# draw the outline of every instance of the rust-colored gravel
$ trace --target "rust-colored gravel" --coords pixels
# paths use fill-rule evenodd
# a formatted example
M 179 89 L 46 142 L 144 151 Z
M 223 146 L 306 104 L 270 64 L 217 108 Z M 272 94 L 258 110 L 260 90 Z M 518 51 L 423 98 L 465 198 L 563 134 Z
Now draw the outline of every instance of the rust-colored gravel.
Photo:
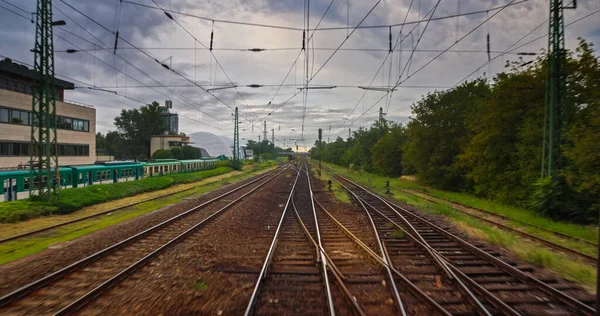
M 148 265 L 83 309 L 80 314 L 140 314 L 144 315 L 169 314 L 203 314 L 224 315 L 241 314 L 246 307 L 256 279 L 281 215 L 294 179 L 292 171 L 288 171 L 248 197 L 180 243 L 167 250 Z

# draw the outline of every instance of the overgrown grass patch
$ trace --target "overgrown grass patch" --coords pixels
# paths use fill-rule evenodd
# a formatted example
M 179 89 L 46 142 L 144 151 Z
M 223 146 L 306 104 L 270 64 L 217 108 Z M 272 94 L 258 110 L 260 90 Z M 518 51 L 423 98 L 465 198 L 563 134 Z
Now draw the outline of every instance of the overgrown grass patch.
M 220 167 L 215 169 L 186 174 L 178 174 L 148 178 L 136 181 L 114 183 L 93 185 L 85 187 L 65 189 L 60 191 L 60 197 L 54 201 L 20 200 L 0 203 L 0 223 L 13 223 L 42 216 L 56 214 L 68 214 L 87 206 L 118 199 L 138 194 L 167 188 L 173 185 L 195 182 L 210 177 L 230 172 L 233 169 L 225 167 Z
M 311 171 L 314 177 L 326 183 L 330 180 L 332 181 L 332 191 L 337 201 L 347 204 L 350 204 L 352 200 L 350 195 L 340 184 L 333 180 L 331 178 L 324 170 L 320 176 L 318 173 L 318 164 L 312 166 Z M 325 189 L 328 189 L 328 185 L 326 185 Z

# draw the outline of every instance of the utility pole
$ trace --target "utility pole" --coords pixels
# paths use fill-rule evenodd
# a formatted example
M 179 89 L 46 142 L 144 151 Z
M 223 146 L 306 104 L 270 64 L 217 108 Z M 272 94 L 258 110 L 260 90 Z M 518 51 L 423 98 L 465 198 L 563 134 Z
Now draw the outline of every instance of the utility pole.
M 261 143 L 261 137 L 259 134 L 258 138 L 259 142 L 258 143 L 259 147 L 258 145 L 258 159 L 260 162 L 260 158 L 261 146 L 262 146 Z
M 348 138 L 351 138 L 351 128 L 349 128 L 348 131 Z
M 322 168 L 321 164 L 322 156 L 321 158 L 322 150 L 322 130 L 320 127 L 318 130 L 318 145 L 319 163 L 319 175 L 320 177 Z
M 272 131 L 272 136 L 273 152 L 275 159 L 277 156 L 275 144 L 274 129 L 270 130 Z
M 383 111 L 382 107 L 380 107 L 379 112 L 379 138 L 382 138 L 384 133 L 383 115 Z
M 37 0 L 36 23 L 34 55 L 34 71 L 38 73 L 32 88 L 32 106 L 30 148 L 30 159 L 29 196 L 37 195 L 50 199 L 52 195 L 58 194 L 61 182 L 59 171 L 57 136 L 56 104 L 53 39 L 53 26 L 65 25 L 64 21 L 52 22 L 52 0 Z M 55 174 L 50 173 L 54 167 Z
M 544 121 L 543 144 L 541 178 L 556 176 L 561 168 L 562 158 L 560 147 L 562 141 L 561 128 L 566 122 L 568 110 L 565 103 L 566 85 L 566 56 L 564 32 L 564 9 L 576 9 L 576 1 L 573 1 L 573 7 L 563 7 L 563 0 L 550 0 L 549 34 L 548 39 L 548 61 L 546 87 Z
M 239 137 L 238 116 L 238 107 L 235 108 L 234 123 L 234 141 L 233 156 L 233 160 L 237 162 L 238 161 L 239 161 Z
M 263 142 L 265 143 L 265 147 L 263 152 L 266 154 L 267 153 L 268 143 L 267 132 L 266 121 L 264 121 L 263 138 Z

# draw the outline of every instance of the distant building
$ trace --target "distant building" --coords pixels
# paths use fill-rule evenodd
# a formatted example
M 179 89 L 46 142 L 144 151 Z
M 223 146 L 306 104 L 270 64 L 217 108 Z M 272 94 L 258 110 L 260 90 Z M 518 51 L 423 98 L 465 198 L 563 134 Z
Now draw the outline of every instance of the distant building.
M 245 158 L 249 160 L 255 159 L 254 158 L 253 150 L 249 149 L 246 149 L 244 150 L 245 154 Z
M 164 134 L 169 135 L 175 135 L 179 134 L 178 115 L 176 112 L 172 112 L 172 101 L 170 100 L 166 100 L 165 102 L 165 106 L 158 107 L 161 111 L 161 115 L 165 118 L 167 127 L 166 133 Z
M 28 168 L 30 157 L 30 146 L 32 117 L 31 113 L 32 105 L 32 86 L 38 74 L 27 67 L 14 63 L 9 59 L 5 59 L 0 62 L 0 168 Z M 64 90 L 73 90 L 75 84 L 55 78 L 54 84 L 56 91 L 56 109 L 59 125 L 57 129 L 59 165 L 71 165 L 92 164 L 96 159 L 95 137 L 96 129 L 96 110 L 91 106 L 64 100 Z
M 168 150 L 173 147 L 182 147 L 190 145 L 190 136 L 170 135 L 160 135 L 158 136 L 151 136 L 151 150 L 150 155 L 154 154 L 157 150 L 164 149 Z

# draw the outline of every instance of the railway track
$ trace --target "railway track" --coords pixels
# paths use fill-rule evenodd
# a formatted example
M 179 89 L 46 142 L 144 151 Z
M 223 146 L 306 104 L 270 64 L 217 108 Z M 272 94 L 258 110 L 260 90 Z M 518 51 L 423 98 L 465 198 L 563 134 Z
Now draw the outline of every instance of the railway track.
M 246 310 L 246 315 L 255 314 L 314 314 L 347 315 L 351 314 L 366 315 L 396 315 L 394 295 L 389 291 L 394 280 L 388 279 L 377 261 L 364 254 L 354 242 L 323 213 L 315 209 L 310 184 L 309 174 L 303 164 L 298 172 L 296 181 L 277 230 Z M 336 286 L 329 286 L 334 281 Z
M 430 194 L 426 192 L 420 190 L 410 189 L 401 189 L 401 191 L 410 194 L 428 198 L 433 202 L 438 202 L 438 200 L 444 201 L 449 203 L 453 205 L 458 205 L 468 209 L 476 211 L 489 216 L 494 217 L 498 219 L 515 222 L 525 226 L 537 229 L 556 236 L 574 241 L 583 243 L 587 244 L 591 246 L 598 246 L 598 242 L 593 242 L 585 239 L 573 236 L 560 232 L 536 225 L 510 217 L 499 214 L 483 209 L 461 203 L 456 201 L 441 197 Z
M 91 215 L 65 222 L 35 230 L 2 239 L 0 239 L 0 244 L 6 243 L 10 241 L 13 241 L 42 234 L 52 230 L 88 220 L 98 218 L 105 215 L 131 207 L 147 202 L 156 200 L 190 191 L 197 189 L 195 187 L 190 188 L 174 192 L 164 194 L 140 201 L 117 207 Z M 91 227 L 89 226 L 84 226 L 61 234 L 56 236 L 50 237 L 53 238 L 68 234 Z M 30 245 L 34 245 L 40 241 L 36 239 L 36 243 L 29 244 L 18 249 L 24 248 Z M 193 192 L 182 196 L 182 198 L 195 194 Z M 232 184 L 233 188 L 237 186 L 237 184 Z M 267 173 L 268 175 L 274 171 L 271 171 Z
M 579 258 L 595 266 L 597 265 L 598 259 L 591 255 L 567 247 L 539 237 L 521 230 L 509 226 L 494 220 L 484 217 L 487 216 L 502 220 L 512 220 L 510 218 L 479 209 L 474 209 L 486 216 L 480 215 L 454 207 L 453 209 L 466 215 L 493 225 L 501 229 L 512 232 L 526 238 L 540 243 L 553 249 L 561 251 Z M 402 192 L 410 194 L 434 203 L 440 203 L 435 199 L 437 198 L 422 192 L 415 193 L 409 190 L 402 190 Z M 569 239 L 593 245 L 594 244 L 582 239 L 574 237 L 550 230 L 547 230 L 538 226 L 527 224 L 525 224 L 554 234 L 558 236 L 568 236 Z M 467 208 L 471 208 L 462 204 L 458 204 Z
M 415 267 L 423 263 L 426 270 L 416 272 L 433 272 L 431 262 L 416 262 L 406 265 L 406 256 L 417 247 L 429 254 L 429 259 L 439 261 L 437 271 L 443 271 L 444 262 L 450 272 L 454 272 L 454 276 L 448 275 L 449 279 L 462 282 L 478 298 L 489 313 L 518 314 L 574 314 L 595 315 L 594 299 L 582 290 L 570 284 L 551 278 L 538 279 L 532 273 L 533 269 L 528 266 L 520 266 L 513 262 L 504 262 L 499 253 L 478 245 L 471 244 L 427 219 L 421 215 L 389 202 L 346 178 L 335 175 L 336 180 L 351 192 L 360 203 L 365 205 L 377 220 L 377 226 L 386 237 L 390 234 L 389 229 L 402 232 L 410 241 L 396 241 L 388 239 L 386 245 L 394 266 L 402 273 L 408 273 L 409 280 Z M 447 302 L 456 302 L 456 312 L 462 311 L 465 300 L 453 294 L 454 300 Z M 438 301 L 430 283 L 424 287 L 428 295 Z M 441 291 L 445 291 L 446 283 L 441 279 Z M 412 277 L 415 282 L 422 277 Z
M 67 314 L 75 312 L 113 286 L 118 283 L 149 262 L 167 248 L 183 240 L 189 235 L 202 227 L 211 220 L 216 218 L 245 197 L 251 194 L 284 172 L 285 168 L 274 173 L 269 173 L 251 181 L 239 187 L 234 188 L 218 196 L 148 229 L 31 283 L 0 298 L 0 314 Z

